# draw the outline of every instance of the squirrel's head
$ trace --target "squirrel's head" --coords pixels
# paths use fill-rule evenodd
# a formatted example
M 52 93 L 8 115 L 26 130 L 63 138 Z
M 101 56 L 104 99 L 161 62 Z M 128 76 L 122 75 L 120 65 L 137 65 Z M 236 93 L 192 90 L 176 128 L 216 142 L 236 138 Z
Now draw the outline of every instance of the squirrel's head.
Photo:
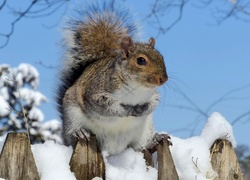
M 148 43 L 133 43 L 132 39 L 129 37 L 125 37 L 124 39 L 123 37 L 121 44 L 122 56 L 122 60 L 121 60 L 129 74 L 130 74 L 132 79 L 146 86 L 147 87 L 153 87 L 160 86 L 165 83 L 168 79 L 163 57 L 162 56 L 154 47 L 155 43 L 155 39 L 151 37 Z

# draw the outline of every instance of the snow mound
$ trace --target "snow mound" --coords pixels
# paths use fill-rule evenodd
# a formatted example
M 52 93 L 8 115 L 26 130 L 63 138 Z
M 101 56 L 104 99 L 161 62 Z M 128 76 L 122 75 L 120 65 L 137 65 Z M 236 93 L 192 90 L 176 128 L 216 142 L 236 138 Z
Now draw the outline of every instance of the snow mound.
M 180 180 L 187 180 L 194 179 L 198 180 L 209 179 L 214 179 L 217 175 L 217 173 L 213 171 L 210 161 L 210 148 L 214 142 L 218 139 L 225 139 L 231 142 L 234 147 L 236 146 L 235 138 L 234 137 L 232 127 L 223 116 L 216 112 L 209 117 L 207 122 L 202 131 L 200 136 L 192 137 L 184 140 L 176 137 L 172 137 L 173 146 L 170 148 L 173 158 Z
M 105 155 L 107 153 L 103 152 L 105 158 L 106 172 L 106 179 L 109 180 L 118 180 L 116 179 L 123 180 L 146 180 L 144 179 L 151 180 L 156 180 L 157 178 L 157 170 L 154 168 L 150 167 L 146 167 L 144 157 L 143 159 L 143 154 L 140 152 L 135 152 L 131 147 L 123 152 L 117 155 L 114 155 L 109 157 Z
M 228 121 L 220 114 L 217 112 L 216 112 L 212 114 L 202 131 L 202 132 L 200 136 L 206 140 L 210 147 L 212 145 L 216 139 L 226 139 L 232 143 L 233 147 L 236 147 L 236 142 L 234 136 L 232 127 Z
M 41 179 L 42 180 L 76 180 L 76 179 L 73 174 L 70 170 L 70 168 L 69 164 L 72 152 L 73 151 L 71 147 L 67 147 L 62 145 L 57 144 L 52 141 L 47 141 L 43 144 L 37 144 L 32 146 L 32 149 L 36 163 Z

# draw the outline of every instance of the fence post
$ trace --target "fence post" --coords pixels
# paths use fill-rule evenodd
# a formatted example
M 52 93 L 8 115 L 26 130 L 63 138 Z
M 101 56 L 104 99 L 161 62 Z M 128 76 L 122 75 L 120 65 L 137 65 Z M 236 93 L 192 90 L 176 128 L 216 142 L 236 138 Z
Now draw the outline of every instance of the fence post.
M 242 174 L 238 160 L 235 152 L 230 141 L 224 140 L 219 139 L 215 141 L 210 150 L 211 158 L 211 163 L 213 168 L 218 174 L 218 180 L 244 180 L 243 174 Z
M 101 152 L 98 147 L 97 141 L 95 135 L 91 135 L 89 141 L 83 139 L 79 139 L 75 149 L 72 155 L 70 162 L 71 171 L 75 174 L 77 180 L 90 180 L 94 178 L 95 177 L 100 177 L 104 180 L 105 180 L 105 165 L 102 156 Z
M 158 157 L 157 155 L 158 167 L 158 180 L 179 180 L 179 178 L 173 161 L 170 150 L 169 149 L 169 144 L 168 140 L 162 139 L 164 140 L 160 141 L 157 147 L 157 151 Z
M 40 180 L 37 169 L 31 149 L 30 142 L 26 134 L 27 133 L 9 133 L 5 141 L 0 158 L 0 177 L 3 178 L 10 180 Z

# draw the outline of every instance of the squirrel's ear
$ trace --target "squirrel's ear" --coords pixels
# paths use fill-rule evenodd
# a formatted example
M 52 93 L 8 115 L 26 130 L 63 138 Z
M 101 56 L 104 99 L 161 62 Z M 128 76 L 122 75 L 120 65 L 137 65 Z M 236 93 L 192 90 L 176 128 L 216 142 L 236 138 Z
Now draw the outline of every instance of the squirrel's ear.
M 121 47 L 125 53 L 126 57 L 130 56 L 129 55 L 129 46 L 130 48 L 133 44 L 132 38 L 130 37 L 124 37 L 121 42 Z
M 155 40 L 152 36 L 149 40 L 149 44 L 153 49 L 155 45 Z

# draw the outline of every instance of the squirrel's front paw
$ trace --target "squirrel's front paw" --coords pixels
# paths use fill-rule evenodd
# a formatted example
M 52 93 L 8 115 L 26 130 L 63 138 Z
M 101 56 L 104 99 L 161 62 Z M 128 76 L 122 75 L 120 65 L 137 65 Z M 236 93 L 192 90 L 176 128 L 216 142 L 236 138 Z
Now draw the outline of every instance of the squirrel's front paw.
M 169 146 L 172 146 L 173 145 L 171 141 L 171 137 L 167 134 L 163 134 L 155 133 L 155 134 L 151 142 L 147 145 L 146 149 L 152 153 L 156 151 L 157 145 L 158 145 L 160 141 L 165 140 L 167 141 Z
M 132 116 L 137 116 L 135 117 L 140 116 L 146 115 L 152 112 L 147 111 L 149 110 L 149 105 L 150 104 L 146 103 L 142 105 L 138 105 L 134 106 L 132 113 Z
M 75 130 L 73 134 L 73 136 L 79 140 L 79 139 L 83 139 L 87 141 L 91 140 L 90 139 L 90 133 L 84 129 L 78 129 L 80 130 Z
M 149 104 L 148 103 L 144 103 L 146 104 L 138 105 L 138 104 L 134 106 L 133 105 L 121 104 L 122 108 L 123 106 L 124 112 L 126 115 L 127 116 L 133 116 L 137 117 L 147 115 L 151 113 L 153 111 L 150 108 Z
M 121 115 L 126 116 L 131 116 L 131 115 L 133 111 L 133 106 L 131 105 L 124 104 L 120 104 L 123 109 L 123 114 Z

